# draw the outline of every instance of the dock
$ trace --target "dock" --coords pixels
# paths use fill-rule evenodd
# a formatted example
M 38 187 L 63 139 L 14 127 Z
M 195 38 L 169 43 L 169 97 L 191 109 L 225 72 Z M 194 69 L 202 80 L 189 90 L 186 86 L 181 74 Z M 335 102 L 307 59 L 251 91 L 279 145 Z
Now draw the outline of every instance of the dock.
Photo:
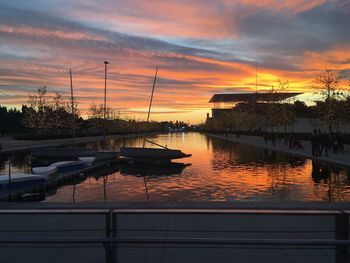
M 0 192 L 0 201 L 11 201 L 13 202 L 21 200 L 23 194 L 30 193 L 39 193 L 44 192 L 53 188 L 61 186 L 71 182 L 78 179 L 84 179 L 90 174 L 94 172 L 98 172 L 108 168 L 116 166 L 116 160 L 110 160 L 108 161 L 101 161 L 94 164 L 78 170 L 55 174 L 51 179 L 42 184 L 38 185 L 34 185 L 27 188 L 16 189 L 12 189 L 11 191 Z

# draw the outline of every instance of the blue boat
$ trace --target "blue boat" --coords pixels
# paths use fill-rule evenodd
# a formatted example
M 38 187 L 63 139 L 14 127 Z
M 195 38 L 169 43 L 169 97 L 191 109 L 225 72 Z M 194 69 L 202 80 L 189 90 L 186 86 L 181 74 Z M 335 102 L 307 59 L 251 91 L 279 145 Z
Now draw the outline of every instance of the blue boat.
M 12 189 L 23 189 L 37 185 L 40 185 L 46 182 L 44 177 L 40 175 L 31 174 L 17 173 L 13 173 L 15 174 L 11 174 L 11 178 L 10 180 L 9 175 L 1 175 L 0 178 L 0 190 L 5 190 L 9 189 L 10 186 L 11 188 Z

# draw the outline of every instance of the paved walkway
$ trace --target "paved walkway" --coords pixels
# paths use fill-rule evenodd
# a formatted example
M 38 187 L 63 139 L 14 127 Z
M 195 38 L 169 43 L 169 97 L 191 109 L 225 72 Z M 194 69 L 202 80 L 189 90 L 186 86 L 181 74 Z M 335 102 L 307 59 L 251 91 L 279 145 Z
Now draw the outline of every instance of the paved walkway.
M 142 134 L 128 134 L 126 135 L 113 135 L 105 136 L 83 137 L 78 137 L 73 140 L 72 138 L 57 139 L 43 140 L 16 140 L 10 137 L 6 137 L 0 138 L 0 143 L 2 147 L 0 154 L 4 154 L 17 152 L 29 150 L 36 148 L 56 147 L 68 144 L 77 143 L 85 143 L 112 139 L 127 138 L 132 138 L 142 136 Z
M 206 134 L 209 136 L 213 137 L 227 140 L 240 143 L 251 145 L 268 149 L 279 152 L 281 152 L 296 156 L 298 156 L 306 158 L 335 164 L 343 166 L 350 167 L 350 145 L 345 145 L 344 149 L 344 153 L 335 154 L 329 151 L 328 156 L 316 157 L 311 155 L 311 145 L 310 141 L 302 141 L 303 149 L 288 150 L 288 146 L 285 146 L 284 141 L 276 142 L 276 146 L 274 148 L 270 140 L 266 145 L 263 137 L 242 135 L 238 138 L 233 134 L 226 136 L 222 134 Z

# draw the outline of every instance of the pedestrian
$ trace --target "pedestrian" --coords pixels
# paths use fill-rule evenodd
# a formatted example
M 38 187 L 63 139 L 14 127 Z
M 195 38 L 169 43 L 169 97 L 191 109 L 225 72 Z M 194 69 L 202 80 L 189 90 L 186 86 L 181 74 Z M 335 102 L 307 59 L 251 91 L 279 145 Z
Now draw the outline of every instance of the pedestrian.
M 317 142 L 317 129 L 314 129 L 312 134 L 311 137 L 311 148 L 312 156 L 317 156 L 316 146 Z
M 276 134 L 274 133 L 272 133 L 271 138 L 273 147 L 277 146 L 276 145 Z
M 325 152 L 325 156 L 328 156 L 328 152 L 329 148 L 330 140 L 328 133 L 325 131 L 324 131 L 321 137 L 321 143 L 322 147 L 321 151 L 323 151 L 323 148 Z
M 294 135 L 295 134 L 291 133 L 290 132 L 288 140 L 289 142 L 289 149 L 294 149 L 295 148 L 294 145 Z
M 338 147 L 339 152 L 342 153 L 344 152 L 344 147 L 343 138 L 342 134 L 338 133 L 337 135 Z

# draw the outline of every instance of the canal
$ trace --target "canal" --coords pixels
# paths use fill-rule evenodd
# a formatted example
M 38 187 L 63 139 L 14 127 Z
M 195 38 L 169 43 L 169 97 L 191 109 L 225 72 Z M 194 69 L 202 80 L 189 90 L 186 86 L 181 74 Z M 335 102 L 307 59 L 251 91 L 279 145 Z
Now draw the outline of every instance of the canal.
M 154 136 L 149 139 L 159 144 L 165 145 L 170 148 L 180 149 L 186 153 L 191 153 L 192 157 L 180 160 L 169 166 L 145 166 L 127 164 L 112 166 L 105 170 L 95 172 L 88 176 L 44 193 L 41 202 L 140 202 L 161 203 L 202 202 L 269 201 L 279 202 L 288 201 L 314 201 L 335 202 L 350 201 L 350 171 L 340 167 L 314 162 L 308 159 L 303 159 L 250 146 L 209 137 L 198 133 L 173 133 Z M 0 158 L 0 174 L 6 174 L 8 170 L 8 163 L 10 158 L 12 172 L 30 172 L 30 157 L 27 152 Z M 123 146 L 142 146 L 143 139 L 119 139 L 80 145 L 84 147 L 108 150 L 117 150 Z

